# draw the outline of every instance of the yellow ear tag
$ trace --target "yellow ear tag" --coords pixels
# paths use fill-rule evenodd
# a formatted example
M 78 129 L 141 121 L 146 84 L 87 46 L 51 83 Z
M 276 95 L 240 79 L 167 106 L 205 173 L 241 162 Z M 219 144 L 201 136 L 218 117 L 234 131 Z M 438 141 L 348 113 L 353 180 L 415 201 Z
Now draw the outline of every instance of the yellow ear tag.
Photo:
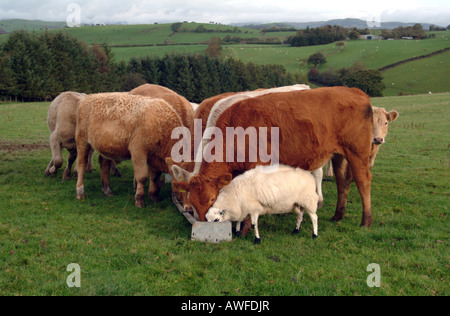
M 177 190 L 181 193 L 186 193 L 187 191 L 183 189 L 182 189 Z

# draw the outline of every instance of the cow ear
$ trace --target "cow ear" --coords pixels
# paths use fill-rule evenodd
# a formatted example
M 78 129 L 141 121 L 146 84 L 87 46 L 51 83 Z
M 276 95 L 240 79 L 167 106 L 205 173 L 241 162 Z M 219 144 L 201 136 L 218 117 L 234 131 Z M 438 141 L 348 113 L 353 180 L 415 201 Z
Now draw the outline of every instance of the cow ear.
M 182 168 L 175 164 L 171 158 L 166 158 L 166 161 L 170 175 L 172 176 L 174 180 L 179 181 L 189 181 L 190 178 L 192 174 L 188 171 Z
M 399 114 L 397 111 L 389 111 L 391 112 L 387 113 L 387 118 L 389 122 L 395 121 L 398 118 Z
M 228 173 L 229 174 L 221 175 L 217 180 L 217 186 L 219 190 L 224 187 L 230 184 L 232 180 L 232 175 Z
M 188 192 L 189 190 L 189 182 L 185 181 L 173 181 L 172 184 L 176 190 L 182 193 L 184 192 Z

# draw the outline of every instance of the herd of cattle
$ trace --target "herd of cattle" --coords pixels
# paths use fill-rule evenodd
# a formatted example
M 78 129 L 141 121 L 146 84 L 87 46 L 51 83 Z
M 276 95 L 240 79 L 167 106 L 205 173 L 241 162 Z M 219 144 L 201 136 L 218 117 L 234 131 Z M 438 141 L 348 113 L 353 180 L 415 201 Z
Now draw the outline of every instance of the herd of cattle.
M 191 103 L 182 96 L 167 88 L 156 85 L 146 84 L 126 93 L 105 93 L 89 95 L 65 91 L 51 103 L 48 113 L 52 158 L 45 172 L 46 175 L 55 174 L 62 165 L 62 148 L 69 150 L 69 156 L 63 179 L 69 179 L 73 163 L 78 160 L 74 171 L 77 175 L 76 193 L 78 199 L 85 199 L 84 175 L 93 169 L 92 158 L 94 151 L 99 152 L 102 190 L 108 196 L 112 195 L 109 178 L 111 173 L 121 177 L 117 164 L 121 161 L 131 159 L 134 167 L 135 203 L 136 207 L 145 207 L 145 183 L 150 180 L 148 196 L 158 202 L 162 173 L 169 173 L 173 179 L 171 188 L 186 210 L 190 210 L 199 221 L 220 221 L 229 220 L 238 222 L 237 231 L 245 234 L 251 223 L 255 228 L 255 243 L 259 243 L 258 216 L 269 213 L 295 212 L 298 216 L 294 233 L 299 231 L 305 210 L 313 221 L 313 238 L 318 234 L 316 210 L 324 203 L 321 188 L 323 166 L 332 162 L 338 190 L 338 200 L 333 221 L 339 221 L 344 217 L 350 184 L 354 180 L 361 196 L 363 209 L 361 226 L 370 226 L 372 222 L 370 193 L 372 176 L 370 171 L 381 144 L 385 142 L 388 123 L 399 117 L 397 112 L 371 106 L 369 97 L 359 89 L 342 87 L 311 89 L 305 85 L 301 85 L 236 93 L 225 93 L 205 100 L 199 105 Z M 260 159 L 228 160 L 226 132 L 229 127 L 248 129 L 253 128 L 279 128 L 278 139 L 266 135 L 265 148 L 269 151 L 277 146 L 277 166 L 264 166 L 270 163 Z M 191 133 L 191 161 L 175 162 L 170 153 L 178 140 L 173 138 L 172 132 L 179 127 L 187 128 Z M 207 134 L 212 126 L 222 132 L 223 159 L 207 161 L 202 157 L 212 136 Z M 199 145 L 194 142 L 194 119 L 201 120 L 203 137 Z M 234 158 L 241 154 L 242 149 L 233 145 Z M 249 140 L 243 150 L 250 150 Z

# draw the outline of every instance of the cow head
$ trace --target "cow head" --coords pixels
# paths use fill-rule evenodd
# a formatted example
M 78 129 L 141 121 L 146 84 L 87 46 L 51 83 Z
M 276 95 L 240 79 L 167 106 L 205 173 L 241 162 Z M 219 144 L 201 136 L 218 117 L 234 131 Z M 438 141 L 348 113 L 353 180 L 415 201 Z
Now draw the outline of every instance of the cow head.
M 181 202 L 185 211 L 193 211 L 192 206 L 189 199 L 188 192 L 184 190 L 177 189 L 174 184 L 174 181 L 188 181 L 192 177 L 192 173 L 186 170 L 175 164 L 175 163 L 171 157 L 166 158 L 166 163 L 170 174 L 173 180 L 172 183 L 172 191 L 175 195 L 177 199 Z
M 232 174 L 225 174 L 215 178 L 210 178 L 200 175 L 193 176 L 189 181 L 174 181 L 173 184 L 176 190 L 185 191 L 189 193 L 189 198 L 194 209 L 194 213 L 197 212 L 199 221 L 206 221 L 206 215 L 209 209 L 215 202 L 220 190 L 231 182 L 232 178 Z
M 380 145 L 384 143 L 388 130 L 388 122 L 392 122 L 398 118 L 399 114 L 398 112 L 394 111 L 387 112 L 386 109 L 373 107 L 373 121 L 374 127 L 373 144 Z
M 393 121 L 397 119 L 399 115 L 399 112 L 393 111 L 387 112 L 386 109 L 373 107 L 373 126 L 374 124 L 373 133 L 373 141 L 372 150 L 370 158 L 369 167 L 372 168 L 380 146 L 381 144 L 385 143 L 385 139 L 388 132 L 388 123 Z

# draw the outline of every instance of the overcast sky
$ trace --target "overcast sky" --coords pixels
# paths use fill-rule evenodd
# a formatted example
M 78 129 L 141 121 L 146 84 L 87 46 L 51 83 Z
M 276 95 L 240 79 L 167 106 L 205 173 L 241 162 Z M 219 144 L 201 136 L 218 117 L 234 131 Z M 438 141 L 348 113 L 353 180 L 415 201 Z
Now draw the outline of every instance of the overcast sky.
M 81 15 L 81 23 L 102 23 L 125 22 L 132 24 L 146 24 L 183 21 L 208 22 L 212 21 L 225 24 L 247 22 L 308 22 L 344 18 L 357 18 L 365 20 L 374 18 L 383 22 L 389 22 L 393 21 L 431 23 L 438 25 L 446 26 L 450 24 L 450 0 L 374 0 L 370 1 L 358 0 L 249 0 L 245 1 L 235 0 L 99 0 L 0 0 L 0 19 L 32 19 L 52 21 L 66 21 L 69 15 L 67 8 L 70 3 L 75 3 L 79 6 Z

